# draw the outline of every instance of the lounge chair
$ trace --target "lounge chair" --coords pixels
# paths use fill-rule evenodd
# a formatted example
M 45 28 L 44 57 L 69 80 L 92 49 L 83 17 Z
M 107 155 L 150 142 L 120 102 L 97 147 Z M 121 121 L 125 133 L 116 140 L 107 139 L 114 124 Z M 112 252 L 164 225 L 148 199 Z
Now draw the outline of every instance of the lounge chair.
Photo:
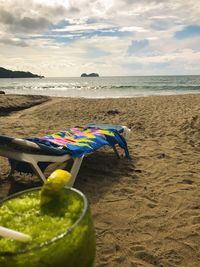
M 69 186 L 73 186 L 84 156 L 93 152 L 105 145 L 111 146 L 118 157 L 119 157 L 116 147 L 118 146 L 124 149 L 125 155 L 126 157 L 130 157 L 127 146 L 126 140 L 130 131 L 126 126 L 113 125 L 107 124 L 95 124 L 91 123 L 83 127 L 77 127 L 62 131 L 57 132 L 53 134 L 37 138 L 27 138 L 23 139 L 0 135 L 0 156 L 8 158 L 11 166 L 9 176 L 11 176 L 15 170 L 20 172 L 29 173 L 35 173 L 42 181 L 46 180 L 44 172 L 50 163 L 62 163 L 68 161 L 69 159 L 73 159 L 73 164 L 71 170 L 72 178 Z

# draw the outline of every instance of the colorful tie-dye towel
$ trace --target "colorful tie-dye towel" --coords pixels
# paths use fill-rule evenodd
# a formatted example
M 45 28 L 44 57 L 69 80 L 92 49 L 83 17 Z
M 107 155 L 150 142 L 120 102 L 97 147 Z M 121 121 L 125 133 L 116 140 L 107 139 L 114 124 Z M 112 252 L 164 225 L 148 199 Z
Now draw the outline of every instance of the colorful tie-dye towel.
M 46 146 L 50 149 L 55 149 L 59 150 L 63 155 L 66 151 L 70 154 L 75 157 L 84 155 L 95 151 L 101 147 L 105 145 L 113 146 L 117 144 L 124 149 L 127 157 L 129 157 L 129 154 L 126 141 L 123 137 L 117 130 L 113 129 L 105 129 L 90 127 L 76 127 L 64 131 L 60 131 L 49 135 L 38 138 L 27 138 L 31 141 L 43 146 L 42 147 Z

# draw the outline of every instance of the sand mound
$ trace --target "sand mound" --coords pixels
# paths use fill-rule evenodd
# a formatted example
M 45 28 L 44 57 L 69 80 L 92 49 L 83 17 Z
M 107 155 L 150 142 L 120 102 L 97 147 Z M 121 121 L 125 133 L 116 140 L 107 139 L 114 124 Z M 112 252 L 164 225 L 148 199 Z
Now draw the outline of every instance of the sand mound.
M 17 111 L 31 107 L 35 105 L 37 105 L 47 101 L 50 98 L 45 96 L 40 96 L 22 95 L 2 95 L 1 93 L 0 98 L 0 116 L 9 115 L 7 114 L 16 111 Z

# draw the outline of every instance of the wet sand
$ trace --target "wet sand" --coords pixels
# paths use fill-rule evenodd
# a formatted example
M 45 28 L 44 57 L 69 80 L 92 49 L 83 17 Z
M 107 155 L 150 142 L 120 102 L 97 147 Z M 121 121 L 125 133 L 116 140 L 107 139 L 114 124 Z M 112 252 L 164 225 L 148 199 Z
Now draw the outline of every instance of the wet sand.
M 17 109 L 12 109 L 16 104 L 16 96 L 0 95 L 0 112 L 3 106 L 3 112 L 0 117 L 0 133 L 17 137 L 38 136 L 75 126 L 81 126 L 91 122 L 100 122 L 126 125 L 132 130 L 128 143 L 132 161 L 125 158 L 117 159 L 111 149 L 106 148 L 84 159 L 74 187 L 84 192 L 89 200 L 96 230 L 97 244 L 96 267 L 113 267 L 117 266 L 128 267 L 146 267 L 155 266 L 172 267 L 176 266 L 187 267 L 200 266 L 200 115 L 200 95 L 166 96 L 117 99 L 99 99 L 41 98 L 17 96 Z M 34 177 L 25 177 L 15 173 L 12 182 L 6 178 L 8 167 L 7 160 L 0 158 L 1 173 L 0 178 L 0 198 L 17 191 L 26 188 L 39 185 L 40 181 Z

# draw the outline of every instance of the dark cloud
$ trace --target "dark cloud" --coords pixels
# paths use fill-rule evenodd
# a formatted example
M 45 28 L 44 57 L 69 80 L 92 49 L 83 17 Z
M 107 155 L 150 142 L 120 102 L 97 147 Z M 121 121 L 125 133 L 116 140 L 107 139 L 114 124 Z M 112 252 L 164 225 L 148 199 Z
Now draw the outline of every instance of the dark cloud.
M 152 3 L 156 3 L 154 4 L 159 3 L 157 4 L 161 3 L 165 3 L 167 1 L 165 0 L 139 0 L 141 1 L 135 0 L 123 0 L 121 1 L 129 5 L 134 4 L 145 3 L 146 1 L 147 4 Z
M 15 23 L 16 21 L 15 17 L 10 13 L 5 10 L 0 10 L 0 22 L 4 24 L 8 24 L 10 25 Z
M 26 47 L 29 45 L 23 40 L 16 39 L 2 38 L 1 36 L 0 40 L 0 44 L 15 46 Z
M 75 7 L 71 7 L 68 10 L 65 6 L 57 4 L 55 6 L 35 3 L 34 1 L 30 0 L 27 4 L 22 6 L 14 4 L 2 5 L 0 3 L 0 26 L 5 33 L 3 37 L 6 38 L 1 38 L 0 43 L 1 44 L 24 47 L 29 45 L 27 40 L 31 38 L 32 39 L 34 34 L 44 34 L 50 31 L 56 27 L 62 28 L 70 23 L 66 20 L 67 14 L 72 14 L 77 13 L 81 10 Z
M 51 6 L 39 4 L 33 4 L 33 2 L 30 2 L 30 7 L 10 6 L 9 9 L 2 6 L 0 6 L 0 23 L 4 25 L 7 29 L 7 30 L 15 33 L 40 32 L 46 30 L 51 27 L 55 23 L 57 23 L 64 18 L 68 11 L 64 6 L 60 5 L 55 6 Z M 77 12 L 80 10 L 77 8 L 71 8 L 71 12 Z
M 80 9 L 76 7 L 74 7 L 72 6 L 68 11 L 71 13 L 80 13 Z
M 34 6 L 34 10 L 40 11 L 40 13 L 43 17 L 47 17 L 52 20 L 59 19 L 63 18 L 67 13 L 67 9 L 62 5 L 50 6 L 40 4 L 39 6 L 38 4 Z
M 19 22 L 15 25 L 13 25 L 14 29 L 21 29 L 27 31 L 35 31 L 47 29 L 51 24 L 52 23 L 45 18 L 42 18 L 42 17 L 34 19 L 30 17 L 25 17 L 18 21 Z
M 10 13 L 4 10 L 0 10 L 0 23 L 1 23 L 7 26 L 10 31 L 15 32 L 37 32 L 41 30 L 47 29 L 51 24 L 49 20 L 48 22 L 48 19 L 41 17 L 34 18 L 26 16 L 22 17 Z

